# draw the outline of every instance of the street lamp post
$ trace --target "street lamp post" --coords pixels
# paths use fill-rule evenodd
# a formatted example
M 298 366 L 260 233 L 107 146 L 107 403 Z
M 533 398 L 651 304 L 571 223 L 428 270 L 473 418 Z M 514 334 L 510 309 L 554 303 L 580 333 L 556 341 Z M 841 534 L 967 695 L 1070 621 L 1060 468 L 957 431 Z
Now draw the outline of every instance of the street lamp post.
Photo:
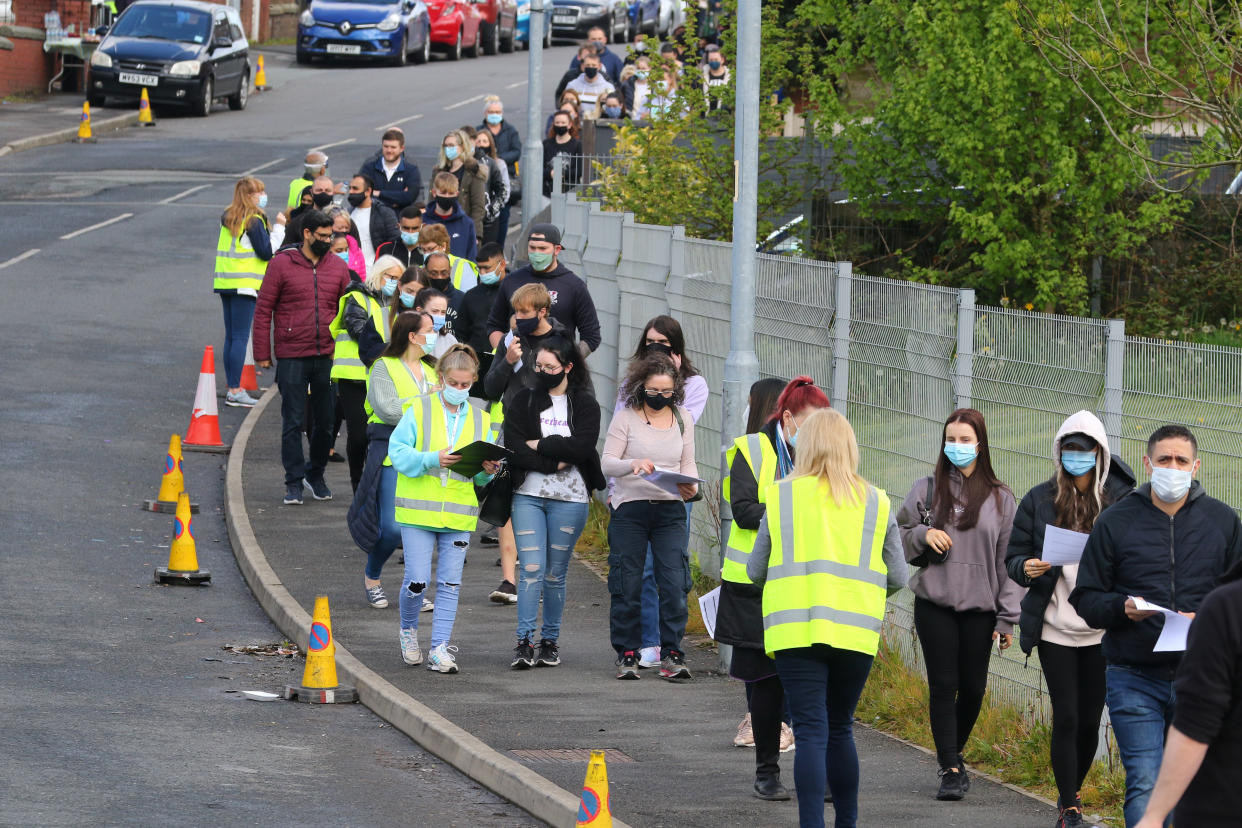
M 545 20 L 544 15 L 544 0 L 530 0 L 528 43 L 529 49 L 527 111 L 526 133 L 521 164 L 521 181 L 522 187 L 521 204 L 523 228 L 528 228 L 537 212 L 542 190 L 542 147 L 540 123 L 541 119 L 542 59 Z

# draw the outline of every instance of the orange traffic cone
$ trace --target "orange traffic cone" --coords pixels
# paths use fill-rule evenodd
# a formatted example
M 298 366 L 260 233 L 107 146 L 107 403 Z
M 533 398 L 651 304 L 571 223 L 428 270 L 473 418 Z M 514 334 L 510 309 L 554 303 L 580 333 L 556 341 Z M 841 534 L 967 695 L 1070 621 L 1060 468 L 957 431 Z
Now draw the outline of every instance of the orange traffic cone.
M 340 703 L 357 702 L 358 696 L 356 688 L 338 684 L 335 661 L 335 644 L 332 636 L 328 596 L 322 595 L 316 597 L 310 630 L 305 669 L 301 686 L 287 685 L 284 690 L 284 698 L 311 703 Z
M 255 87 L 257 91 L 264 91 L 268 89 L 263 55 L 257 55 L 257 67 L 254 81 Z
M 214 349 L 210 345 L 205 347 L 195 398 L 191 422 L 182 446 L 185 450 L 216 452 L 228 452 L 229 446 L 223 443 L 220 435 L 216 389 L 214 359 Z
M 253 340 L 253 332 L 251 332 L 247 345 L 246 354 L 240 380 L 240 385 L 241 389 L 247 392 L 258 393 L 260 390 L 257 377 L 256 368 L 254 361 L 252 348 Z
M 576 827 L 590 826 L 590 828 L 612 828 L 612 819 L 609 804 L 609 793 L 604 750 L 592 750 L 585 779 L 578 812 Z
M 182 464 L 181 437 L 175 434 L 171 436 L 165 460 L 163 475 L 159 492 L 155 500 L 146 500 L 143 508 L 147 511 L 163 513 L 175 513 L 178 503 L 179 496 L 184 490 L 184 482 Z M 191 513 L 199 513 L 198 504 L 190 503 Z
M 174 537 L 170 549 L 168 567 L 157 568 L 155 572 L 155 581 L 164 584 L 201 585 L 210 582 L 211 576 L 209 572 L 199 569 L 196 554 L 196 545 L 193 537 L 191 513 L 188 493 L 181 492 L 178 498 L 176 514 L 174 521 Z
M 147 88 L 143 86 L 139 103 L 139 116 L 138 123 L 144 126 L 154 126 L 155 124 L 152 114 Z
M 96 139 L 93 136 L 91 125 L 91 117 L 89 101 L 84 101 L 80 122 L 75 142 L 80 143 L 95 143 Z

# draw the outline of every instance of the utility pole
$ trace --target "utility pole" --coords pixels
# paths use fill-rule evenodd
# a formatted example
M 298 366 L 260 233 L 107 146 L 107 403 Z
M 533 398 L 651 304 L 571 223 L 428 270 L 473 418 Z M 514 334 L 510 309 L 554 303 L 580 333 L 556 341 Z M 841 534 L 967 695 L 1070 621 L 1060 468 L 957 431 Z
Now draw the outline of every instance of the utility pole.
M 542 153 L 541 128 L 542 54 L 546 22 L 544 18 L 545 0 L 530 0 L 528 45 L 529 49 L 527 111 L 526 133 L 520 169 L 522 187 L 521 206 L 523 228 L 528 228 L 536 215 L 542 191 Z M 525 254 L 524 250 L 515 252 L 514 258 L 524 258 Z

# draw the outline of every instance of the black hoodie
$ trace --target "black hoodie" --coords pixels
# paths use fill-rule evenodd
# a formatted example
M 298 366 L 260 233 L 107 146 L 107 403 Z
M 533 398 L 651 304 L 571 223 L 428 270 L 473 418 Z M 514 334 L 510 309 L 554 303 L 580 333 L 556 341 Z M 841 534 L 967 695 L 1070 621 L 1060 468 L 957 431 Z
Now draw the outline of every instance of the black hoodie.
M 595 306 L 585 281 L 557 261 L 549 271 L 536 273 L 530 265 L 511 271 L 503 281 L 487 320 L 487 333 L 508 331 L 512 308 L 510 302 L 513 293 L 523 285 L 536 282 L 543 283 L 550 293 L 552 301 L 550 316 L 566 328 L 570 337 L 580 339 L 592 353 L 601 344 L 601 330 Z

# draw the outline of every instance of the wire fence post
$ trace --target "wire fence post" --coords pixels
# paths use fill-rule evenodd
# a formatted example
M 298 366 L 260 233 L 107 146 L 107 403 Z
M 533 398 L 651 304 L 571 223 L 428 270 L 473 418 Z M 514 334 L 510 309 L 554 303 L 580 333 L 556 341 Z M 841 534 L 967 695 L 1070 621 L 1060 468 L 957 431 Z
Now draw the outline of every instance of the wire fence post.
M 1120 451 L 1121 447 L 1124 379 L 1125 346 L 1125 320 L 1108 320 L 1108 328 L 1105 365 L 1103 421 L 1112 451 Z
M 973 369 L 975 314 L 975 291 L 971 289 L 960 289 L 958 297 L 957 349 L 953 382 L 955 399 L 954 404 L 957 409 L 972 407 L 974 370 Z
M 849 372 L 852 278 L 852 262 L 838 262 L 835 289 L 834 337 L 831 404 L 833 408 L 848 417 L 847 405 L 849 382 Z

